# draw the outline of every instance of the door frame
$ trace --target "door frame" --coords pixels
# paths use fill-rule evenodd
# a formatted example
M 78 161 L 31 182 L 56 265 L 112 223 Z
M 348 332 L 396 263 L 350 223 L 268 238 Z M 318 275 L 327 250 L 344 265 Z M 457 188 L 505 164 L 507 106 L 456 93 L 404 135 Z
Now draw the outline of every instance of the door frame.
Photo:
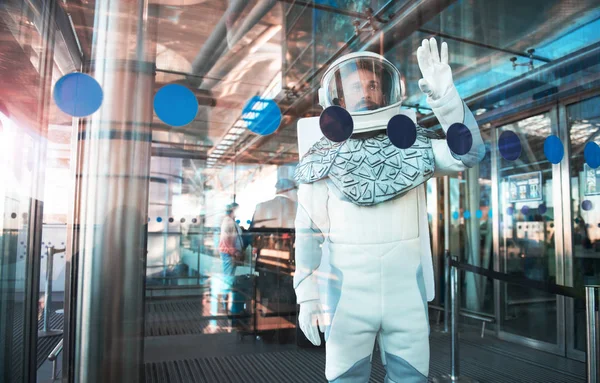
M 555 206 L 555 222 L 561 225 L 555 224 L 556 270 L 557 284 L 573 287 L 573 245 L 571 199 L 572 194 L 570 168 L 570 139 L 568 121 L 567 107 L 590 98 L 600 96 L 600 89 L 585 90 L 576 94 L 525 110 L 513 115 L 505 115 L 493 121 L 489 121 L 492 131 L 504 125 L 546 112 L 550 114 L 552 120 L 551 133 L 559 137 L 563 145 L 565 154 L 562 160 L 557 166 L 553 166 L 552 174 L 553 180 L 553 202 Z M 497 321 L 496 334 L 499 338 L 529 347 L 553 353 L 583 362 L 586 356 L 585 352 L 575 349 L 575 330 L 574 303 L 573 299 L 561 296 L 557 297 L 557 344 L 551 344 L 516 335 L 502 330 L 503 303 L 505 296 L 505 292 L 500 281 L 494 280 L 494 286 L 495 312 Z M 492 209 L 497 213 L 499 205 L 498 167 L 497 134 L 491 134 L 492 146 L 491 158 L 492 180 Z M 502 272 L 504 259 L 500 253 L 500 223 L 498 214 L 493 214 L 492 220 L 494 233 L 493 237 L 494 261 L 495 271 Z
M 492 182 L 493 188 L 492 192 L 493 226 L 494 263 L 495 271 L 501 272 L 505 271 L 506 254 L 500 252 L 500 217 L 499 211 L 500 201 L 498 157 L 497 142 L 498 138 L 497 129 L 503 126 L 537 115 L 548 113 L 551 120 L 551 134 L 559 136 L 560 127 L 557 103 L 544 105 L 491 122 L 492 136 L 492 151 L 491 156 Z M 514 334 L 503 329 L 504 305 L 506 301 L 506 285 L 497 280 L 493 282 L 495 289 L 494 295 L 495 299 L 496 335 L 500 339 L 562 356 L 566 356 L 565 315 L 565 298 L 557 295 L 556 329 L 557 337 L 557 343 L 550 343 Z M 552 167 L 552 197 L 554 208 L 554 222 L 563 222 L 563 205 L 561 165 Z M 555 265 L 557 284 L 564 284 L 564 231 L 562 225 L 555 224 Z
M 573 275 L 574 267 L 573 256 L 574 258 L 573 244 L 572 221 L 573 223 L 571 200 L 572 194 L 570 168 L 570 156 L 571 150 L 567 106 L 578 103 L 588 99 L 600 96 L 600 90 L 596 89 L 589 91 L 560 100 L 558 107 L 560 133 L 559 137 L 564 147 L 566 154 L 560 164 L 562 177 L 563 215 L 562 227 L 568 227 L 564 234 L 564 257 L 565 261 L 564 278 L 564 285 L 572 287 L 574 283 Z M 575 327 L 574 300 L 571 298 L 565 298 L 566 356 L 569 358 L 584 362 L 586 359 L 586 352 L 575 349 Z

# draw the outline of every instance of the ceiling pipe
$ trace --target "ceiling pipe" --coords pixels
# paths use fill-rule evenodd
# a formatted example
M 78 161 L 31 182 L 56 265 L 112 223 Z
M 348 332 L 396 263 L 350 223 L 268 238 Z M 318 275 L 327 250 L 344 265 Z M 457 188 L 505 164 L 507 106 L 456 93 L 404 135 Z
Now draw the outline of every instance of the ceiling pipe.
M 273 8 L 277 1 L 275 0 L 261 0 L 252 10 L 243 21 L 241 26 L 237 30 L 230 39 L 228 37 L 228 45 L 230 49 L 253 27 Z
M 198 88 L 201 84 L 203 75 L 207 74 L 220 57 L 227 46 L 226 40 L 228 24 L 233 24 L 247 5 L 248 2 L 243 0 L 231 0 L 227 9 L 213 30 L 211 34 L 203 45 L 192 63 L 192 67 L 191 74 L 194 76 L 187 76 L 188 83 L 192 84 Z
M 277 33 L 281 29 L 281 25 L 275 25 L 270 27 L 269 27 L 256 38 L 253 42 L 241 49 L 230 57 L 224 58 L 218 63 L 204 80 L 202 84 L 203 89 L 211 89 L 221 82 L 222 82 L 226 75 L 242 64 L 245 57 L 252 53 Z
M 248 1 L 232 0 L 229 7 L 198 54 L 192 64 L 192 76 L 188 76 L 188 81 L 195 86 L 210 89 L 204 85 L 205 82 L 203 77 L 210 72 L 225 52 L 232 49 L 241 39 L 250 30 L 273 8 L 277 1 L 275 0 L 260 0 L 244 19 L 239 27 L 232 33 L 228 33 L 228 24 L 232 25 L 246 5 Z M 228 39 L 228 35 L 233 36 Z

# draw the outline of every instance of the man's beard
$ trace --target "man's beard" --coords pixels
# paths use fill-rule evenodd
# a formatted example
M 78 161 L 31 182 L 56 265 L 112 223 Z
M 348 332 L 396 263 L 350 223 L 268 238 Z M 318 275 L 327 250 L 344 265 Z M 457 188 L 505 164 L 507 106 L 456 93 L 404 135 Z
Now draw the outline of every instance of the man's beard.
M 376 110 L 380 108 L 381 106 L 377 103 L 374 102 L 370 100 L 361 100 L 359 103 L 355 104 L 354 108 L 352 109 L 355 111 L 363 111 Z

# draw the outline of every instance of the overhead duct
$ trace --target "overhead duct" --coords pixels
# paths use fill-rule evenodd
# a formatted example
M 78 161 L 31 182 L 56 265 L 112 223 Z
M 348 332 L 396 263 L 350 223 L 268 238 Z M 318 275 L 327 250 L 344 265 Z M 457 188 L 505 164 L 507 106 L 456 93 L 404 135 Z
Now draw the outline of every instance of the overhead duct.
M 260 0 L 244 19 L 241 24 L 233 33 L 227 30 L 227 24 L 233 24 L 246 5 L 248 1 L 232 0 L 229 7 L 219 22 L 215 27 L 211 35 L 207 40 L 194 60 L 192 64 L 192 73 L 195 77 L 189 76 L 188 81 L 198 87 L 204 83 L 202 77 L 209 73 L 225 51 L 230 49 L 270 11 L 276 3 L 276 0 Z
M 251 29 L 271 10 L 277 1 L 275 0 L 262 0 L 257 4 L 243 21 L 242 24 L 233 35 L 228 33 L 227 40 L 228 46 L 230 50 L 250 29 Z M 228 36 L 232 35 L 232 37 Z
M 201 77 L 195 77 L 205 75 L 217 61 L 227 46 L 226 40 L 227 32 L 227 23 L 232 23 L 236 20 L 247 5 L 247 1 L 241 0 L 231 0 L 227 9 L 213 30 L 210 36 L 202 46 L 198 54 L 192 64 L 192 74 L 195 76 L 188 76 L 188 82 L 199 88 L 202 81 Z
M 237 67 L 242 64 L 244 58 L 271 38 L 281 29 L 281 25 L 276 25 L 269 27 L 256 38 L 252 43 L 240 50 L 230 57 L 223 60 L 223 62 L 216 65 L 202 83 L 203 89 L 211 89 L 217 85 L 225 76 Z

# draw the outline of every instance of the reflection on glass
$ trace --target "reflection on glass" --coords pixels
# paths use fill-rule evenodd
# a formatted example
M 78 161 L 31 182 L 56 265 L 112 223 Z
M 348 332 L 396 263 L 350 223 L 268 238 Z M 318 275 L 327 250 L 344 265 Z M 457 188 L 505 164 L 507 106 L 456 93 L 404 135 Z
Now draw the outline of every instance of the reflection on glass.
M 589 142 L 600 143 L 600 113 L 598 107 L 600 97 L 596 97 L 568 106 L 567 109 L 570 147 L 571 153 L 569 175 L 570 173 L 572 225 L 573 262 L 572 279 L 574 287 L 582 290 L 587 280 L 588 284 L 600 276 L 600 169 L 594 169 L 585 164 L 584 153 L 584 147 Z M 585 302 L 577 299 L 574 304 L 575 348 L 585 352 Z M 591 202 L 591 210 L 586 211 L 584 201 Z
M 484 126 L 481 131 L 482 137 L 486 145 L 486 155 L 479 165 L 460 173 L 457 178 L 450 178 L 450 231 L 451 253 L 460 257 L 461 261 L 480 267 L 493 270 L 493 237 L 491 207 L 491 195 L 492 191 L 490 145 L 490 130 Z M 463 307 L 466 311 L 494 315 L 493 281 L 470 273 L 464 273 L 461 277 L 463 281 L 461 302 Z
M 554 233 L 554 208 L 552 196 L 552 164 L 545 158 L 543 149 L 544 141 L 551 133 L 551 119 L 549 113 L 544 113 L 502 127 L 497 130 L 498 137 L 505 131 L 512 131 L 518 135 L 523 149 L 519 158 L 513 162 L 498 156 L 500 239 L 500 252 L 503 270 L 507 274 L 535 280 L 556 283 L 556 267 Z M 504 294 L 504 311 L 501 325 L 504 331 L 553 344 L 557 343 L 557 304 L 555 295 L 511 284 L 503 284 Z

